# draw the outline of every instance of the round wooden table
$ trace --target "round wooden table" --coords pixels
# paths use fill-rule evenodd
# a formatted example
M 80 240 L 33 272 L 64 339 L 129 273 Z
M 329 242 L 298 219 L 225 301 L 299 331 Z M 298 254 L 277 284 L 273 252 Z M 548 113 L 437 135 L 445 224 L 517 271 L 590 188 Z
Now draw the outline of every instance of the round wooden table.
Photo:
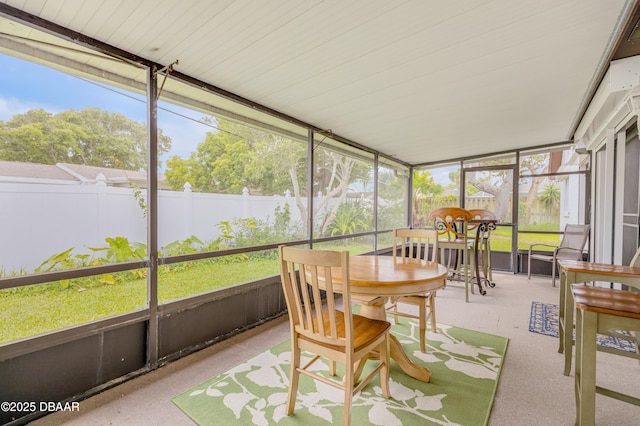
M 353 302 L 362 303 L 360 314 L 373 319 L 386 320 L 385 304 L 389 298 L 419 294 L 440 289 L 445 287 L 448 271 L 446 267 L 437 263 L 418 259 L 384 256 L 350 256 L 349 261 L 350 287 Z M 410 360 L 396 336 L 391 335 L 390 348 L 391 358 L 395 360 L 404 372 L 417 379 L 426 382 L 430 381 L 431 374 L 428 368 L 416 364 Z

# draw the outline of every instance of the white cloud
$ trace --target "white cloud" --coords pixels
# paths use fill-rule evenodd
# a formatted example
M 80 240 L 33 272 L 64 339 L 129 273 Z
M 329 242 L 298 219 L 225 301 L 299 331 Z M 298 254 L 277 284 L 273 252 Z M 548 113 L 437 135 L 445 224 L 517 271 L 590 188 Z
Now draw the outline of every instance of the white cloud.
M 11 120 L 15 114 L 22 114 L 32 109 L 43 109 L 50 112 L 55 113 L 59 112 L 61 108 L 46 104 L 41 104 L 29 102 L 25 102 L 16 98 L 4 98 L 0 97 L 0 120 L 5 121 Z
M 20 100 L 13 98 L 6 99 L 4 98 L 0 98 L 0 120 L 7 121 L 11 119 L 15 114 L 19 114 L 23 113 L 32 108 L 30 105 L 22 103 Z
M 169 136 L 172 140 L 172 146 L 171 151 L 165 154 L 160 159 L 166 167 L 166 160 L 175 155 L 177 155 L 185 159 L 189 158 L 190 154 L 196 150 L 198 144 L 205 140 L 207 132 L 215 132 L 216 129 L 208 125 L 196 121 L 205 115 L 170 105 L 169 109 L 179 114 L 172 114 L 163 110 L 159 111 L 159 127 L 165 135 Z

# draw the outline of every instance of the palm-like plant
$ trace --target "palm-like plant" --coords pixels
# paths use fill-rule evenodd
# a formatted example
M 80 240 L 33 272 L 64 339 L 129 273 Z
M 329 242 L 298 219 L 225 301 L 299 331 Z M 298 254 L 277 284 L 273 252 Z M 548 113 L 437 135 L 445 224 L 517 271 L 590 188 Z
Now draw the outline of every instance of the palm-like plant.
M 551 182 L 546 184 L 538 198 L 542 202 L 544 206 L 549 207 L 555 207 L 559 206 L 560 198 L 560 189 L 555 182 Z
M 364 231 L 368 229 L 367 219 L 367 212 L 361 202 L 343 202 L 338 208 L 334 219 L 328 229 L 331 236 L 340 235 L 346 235 L 355 233 L 359 231 Z

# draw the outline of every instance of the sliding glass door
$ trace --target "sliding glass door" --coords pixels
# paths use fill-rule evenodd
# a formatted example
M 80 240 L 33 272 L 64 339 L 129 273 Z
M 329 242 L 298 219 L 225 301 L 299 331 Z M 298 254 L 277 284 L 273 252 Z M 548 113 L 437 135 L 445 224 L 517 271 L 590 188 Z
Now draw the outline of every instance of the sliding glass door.
M 514 179 L 516 167 L 510 159 L 495 159 L 490 162 L 477 163 L 463 168 L 463 207 L 468 210 L 477 209 L 487 210 L 493 212 L 498 220 L 497 228 L 491 234 L 492 265 L 502 270 L 514 271 L 514 266 L 517 260 L 517 251 L 512 249 L 515 245 L 513 229 L 515 225 L 514 216 L 514 195 L 517 182 Z

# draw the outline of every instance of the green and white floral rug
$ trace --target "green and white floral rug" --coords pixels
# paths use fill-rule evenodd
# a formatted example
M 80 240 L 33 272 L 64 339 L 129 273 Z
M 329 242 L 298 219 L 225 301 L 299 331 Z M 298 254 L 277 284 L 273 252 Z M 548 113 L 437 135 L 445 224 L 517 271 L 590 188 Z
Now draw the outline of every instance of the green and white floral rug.
M 352 425 L 487 425 L 508 343 L 507 338 L 439 324 L 437 333 L 427 333 L 427 355 L 419 351 L 417 321 L 401 319 L 401 323 L 392 327 L 392 332 L 398 337 L 409 356 L 417 363 L 428 367 L 432 374 L 431 382 L 426 383 L 413 379 L 400 370 L 393 360 L 390 381 L 391 399 L 384 399 L 377 377 L 353 399 Z M 175 397 L 171 400 L 193 420 L 200 425 L 333 425 L 342 421 L 343 405 L 343 394 L 341 390 L 313 380 L 306 376 L 301 376 L 294 415 L 287 417 L 285 411 L 289 375 L 290 345 L 288 340 Z M 317 362 L 318 370 L 327 370 L 327 365 Z

